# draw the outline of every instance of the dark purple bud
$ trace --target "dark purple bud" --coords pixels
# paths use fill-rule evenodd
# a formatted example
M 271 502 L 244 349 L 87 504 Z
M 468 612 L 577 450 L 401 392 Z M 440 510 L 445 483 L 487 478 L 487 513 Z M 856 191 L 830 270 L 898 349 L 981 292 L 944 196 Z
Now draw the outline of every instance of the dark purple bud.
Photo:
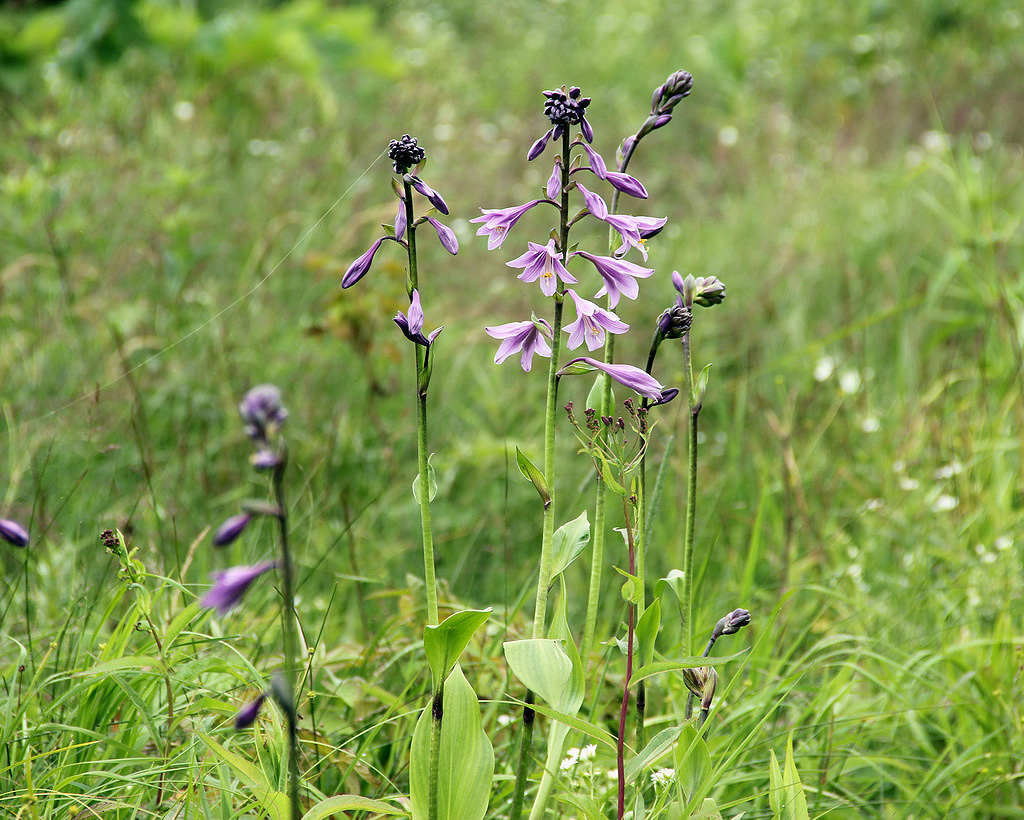
M 413 188 L 429 200 L 434 207 L 444 215 L 448 215 L 449 211 L 448 207 L 440 194 L 416 176 L 410 176 L 411 182 Z
M 727 635 L 734 634 L 744 627 L 750 624 L 751 620 L 751 616 L 749 611 L 742 609 L 736 609 L 728 614 L 718 622 L 715 628 L 716 637 L 719 635 Z
M 457 238 L 453 230 L 430 216 L 427 220 L 435 230 L 441 244 L 450 254 L 454 255 L 458 254 L 459 246 Z
M 387 237 L 382 237 L 374 242 L 369 249 L 356 259 L 348 268 L 342 278 L 341 285 L 343 289 L 348 288 L 357 283 L 370 269 L 374 256 Z
M 610 183 L 618 190 L 636 198 L 648 198 L 648 193 L 644 186 L 636 179 L 628 174 L 617 172 L 607 172 L 606 180 Z
M 581 132 L 587 143 L 592 143 L 594 139 L 594 134 L 591 125 L 587 119 L 583 117 L 580 122 Z
M 554 129 L 550 129 L 532 145 L 528 152 L 527 157 L 528 161 L 532 161 L 541 155 L 544 151 L 553 133 Z
M 271 384 L 261 384 L 249 390 L 239 405 L 239 414 L 246 427 L 247 434 L 256 441 L 265 441 L 269 432 L 273 432 L 284 424 L 288 416 L 287 410 L 282 407 L 280 390 Z
M 14 521 L 7 519 L 0 519 L 0 537 L 15 547 L 26 547 L 29 543 L 30 538 L 28 533 L 21 525 Z
M 418 144 L 417 139 L 405 133 L 401 139 L 389 141 L 388 156 L 392 161 L 395 172 L 401 174 L 407 173 L 409 169 L 423 161 L 426 152 Z
M 267 561 L 256 565 L 232 567 L 226 570 L 213 573 L 215 584 L 206 594 L 201 601 L 201 606 L 205 608 L 216 608 L 222 616 L 236 606 L 241 600 L 252 583 L 261 575 L 279 566 L 278 561 Z
M 657 117 L 654 121 L 652 125 L 652 130 L 659 128 L 667 124 L 671 121 L 671 115 L 667 114 L 662 114 Z
M 681 304 L 677 304 L 662 313 L 658 320 L 658 329 L 663 338 L 670 339 L 680 338 L 688 332 L 692 323 L 692 312 Z
M 685 70 L 678 70 L 669 76 L 663 84 L 657 88 L 653 94 L 651 112 L 652 116 L 665 115 L 670 114 L 676 105 L 684 98 L 690 94 L 693 86 L 693 76 Z
M 262 447 L 250 456 L 250 462 L 256 470 L 270 470 L 279 467 L 283 462 L 282 457 L 277 453 L 267 447 Z
M 212 543 L 216 547 L 223 547 L 229 545 L 237 539 L 249 524 L 253 516 L 249 513 L 243 513 L 229 518 L 218 528 L 213 537 Z
M 591 143 L 593 135 L 591 130 L 588 138 L 589 124 L 584 125 L 585 121 L 584 115 L 586 107 L 590 104 L 591 98 L 581 97 L 581 91 L 577 86 L 567 90 L 564 85 L 562 88 L 543 92 L 545 98 L 544 113 L 556 127 L 552 135 L 555 139 L 561 134 L 559 127 L 579 124 L 586 140 Z
M 234 723 L 236 731 L 240 731 L 248 728 L 254 724 L 263 704 L 267 698 L 267 693 L 261 693 L 257 698 L 245 706 L 236 714 Z
M 657 399 L 650 404 L 651 407 L 667 404 L 673 400 L 679 395 L 679 388 L 666 388 Z

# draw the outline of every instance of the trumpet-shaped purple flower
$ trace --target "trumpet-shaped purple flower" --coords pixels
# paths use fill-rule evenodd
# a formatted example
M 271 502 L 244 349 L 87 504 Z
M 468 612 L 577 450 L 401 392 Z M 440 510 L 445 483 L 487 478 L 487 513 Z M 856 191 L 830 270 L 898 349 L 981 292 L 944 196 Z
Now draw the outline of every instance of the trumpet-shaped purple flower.
M 588 349 L 592 351 L 604 344 L 605 333 L 620 334 L 627 332 L 629 327 L 612 312 L 605 310 L 596 304 L 580 297 L 572 288 L 567 291 L 576 306 L 577 320 L 562 329 L 570 334 L 567 344 L 569 349 L 575 349 L 585 342 Z
M 26 547 L 30 541 L 29 533 L 19 524 L 13 520 L 5 519 L 0 519 L 0 538 L 6 541 L 10 544 L 16 547 Z
M 433 206 L 444 215 L 449 215 L 449 210 L 444 200 L 439 193 L 424 182 L 418 176 L 410 176 L 412 187 L 421 194 L 428 199 Z
M 552 296 L 555 292 L 558 278 L 565 283 L 577 284 L 577 281 L 564 266 L 555 247 L 555 239 L 550 239 L 546 246 L 531 242 L 527 243 L 530 250 L 505 264 L 509 267 L 525 269 L 517 278 L 525 282 L 533 282 L 539 280 L 540 290 L 547 296 Z
M 526 212 L 546 200 L 536 199 L 522 205 L 501 209 L 481 209 L 483 215 L 468 221 L 474 223 L 478 222 L 483 223 L 477 230 L 477 235 L 488 235 L 488 249 L 493 250 L 501 246 L 511 229 Z
M 354 261 L 346 271 L 341 280 L 342 289 L 350 287 L 358 282 L 369 271 L 374 257 L 383 242 L 387 240 L 398 241 L 400 240 L 396 237 L 385 236 L 375 241 L 371 247 Z
M 453 230 L 432 217 L 428 217 L 427 221 L 434 229 L 442 246 L 452 255 L 457 255 L 459 248 L 458 240 Z
M 591 191 L 581 184 L 576 182 L 576 186 L 582 195 L 585 203 L 591 215 L 600 220 L 605 221 L 609 215 L 609 209 L 601 196 Z
M 529 321 L 509 323 L 485 328 L 489 336 L 502 340 L 494 359 L 495 363 L 500 364 L 513 353 L 521 351 L 521 365 L 524 371 L 530 372 L 534 354 L 549 358 L 552 354 L 549 342 L 553 335 L 551 327 L 546 321 L 534 319 Z
M 580 357 L 567 362 L 558 372 L 558 376 L 588 373 L 596 369 L 606 373 L 621 384 L 633 390 L 642 396 L 655 401 L 661 400 L 664 394 L 672 392 L 675 388 L 666 388 L 652 376 L 638 367 L 622 364 L 610 364 L 587 357 Z
M 246 705 L 236 714 L 234 722 L 235 728 L 238 731 L 248 728 L 254 724 L 262 706 L 267 698 L 267 693 L 263 692 L 258 695 L 256 699 Z
M 429 348 L 436 337 L 444 329 L 442 325 L 425 337 L 422 331 L 425 319 L 418 290 L 413 290 L 408 315 L 398 313 L 393 320 L 407 338 L 415 343 Z
M 217 547 L 223 547 L 229 545 L 237 539 L 249 524 L 252 519 L 252 514 L 248 513 L 242 513 L 228 519 L 218 528 L 213 537 L 213 545 Z
M 648 193 L 640 181 L 630 175 L 620 172 L 608 171 L 605 161 L 595 150 L 584 143 L 583 148 L 590 162 L 590 170 L 600 179 L 607 181 L 620 191 L 636 198 L 648 198 Z
M 614 308 L 618 303 L 621 296 L 635 300 L 638 294 L 639 287 L 636 279 L 649 277 L 654 273 L 653 269 L 643 267 L 625 260 L 612 257 L 599 256 L 581 251 L 574 254 L 584 258 L 592 263 L 603 280 L 604 284 L 595 296 L 609 295 L 609 305 Z
M 213 573 L 215 584 L 206 594 L 201 601 L 201 606 L 205 608 L 215 608 L 223 616 L 240 602 L 251 585 L 258 577 L 280 565 L 279 561 L 267 561 L 254 565 L 238 566 Z

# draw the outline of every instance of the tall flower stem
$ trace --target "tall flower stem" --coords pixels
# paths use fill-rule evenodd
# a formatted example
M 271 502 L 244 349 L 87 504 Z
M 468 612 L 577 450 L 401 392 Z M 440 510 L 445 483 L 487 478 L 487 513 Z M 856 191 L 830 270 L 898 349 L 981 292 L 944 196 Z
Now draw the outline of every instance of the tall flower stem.
M 428 820 L 437 820 L 438 814 L 438 791 L 439 757 L 443 716 L 443 701 L 444 685 L 443 680 L 438 686 L 434 694 L 432 702 L 431 738 L 430 742 L 428 775 L 429 779 L 428 802 Z
M 284 678 L 287 689 L 292 698 L 292 706 L 287 715 L 289 750 L 288 760 L 289 780 L 289 792 L 292 820 L 298 820 L 302 815 L 299 798 L 298 742 L 296 718 L 294 706 L 297 639 L 294 606 L 294 574 L 288 534 L 287 511 L 283 480 L 287 459 L 287 453 L 283 441 L 280 462 L 273 468 L 272 483 L 277 506 L 282 569 L 283 603 L 281 616 L 284 663 Z
M 435 626 L 439 621 L 430 503 L 429 470 L 427 440 L 427 399 L 426 390 L 422 383 L 426 356 L 426 349 L 420 345 L 415 345 L 417 408 L 417 456 L 419 483 L 419 499 L 428 623 Z M 407 176 L 403 180 L 407 230 L 408 272 L 407 290 L 411 299 L 413 291 L 418 289 L 418 277 L 415 226 L 413 207 L 412 186 Z
M 682 340 L 687 400 L 689 404 L 688 430 L 689 434 L 687 500 L 684 535 L 683 577 L 684 647 L 685 655 L 691 655 L 693 648 L 693 565 L 696 501 L 697 473 L 697 433 L 698 417 L 701 409 L 698 397 L 694 396 L 694 384 L 690 342 L 691 334 L 687 331 Z
M 636 609 L 636 602 L 627 602 L 627 651 L 626 668 L 619 719 L 617 745 L 617 773 L 618 783 L 617 806 L 617 819 L 622 820 L 625 813 L 625 773 L 624 768 L 625 746 L 625 734 L 629 705 L 629 690 L 633 667 Z M 632 576 L 636 574 L 636 555 L 634 535 L 634 528 L 630 521 L 628 500 L 624 500 L 623 507 L 626 525 L 629 571 Z
M 538 577 L 532 638 L 544 638 L 549 584 L 553 558 L 552 551 L 555 517 L 555 431 L 560 344 L 565 288 L 561 282 L 555 295 L 555 301 L 545 414 L 544 447 L 544 477 L 551 499 L 544 508 L 540 565 Z M 527 692 L 523 713 L 523 729 L 510 820 L 519 820 L 521 812 L 532 743 L 535 713 L 532 708 L 534 693 Z M 568 128 L 564 128 L 562 135 L 561 189 L 559 213 L 559 249 L 563 265 L 568 261 L 570 148 Z

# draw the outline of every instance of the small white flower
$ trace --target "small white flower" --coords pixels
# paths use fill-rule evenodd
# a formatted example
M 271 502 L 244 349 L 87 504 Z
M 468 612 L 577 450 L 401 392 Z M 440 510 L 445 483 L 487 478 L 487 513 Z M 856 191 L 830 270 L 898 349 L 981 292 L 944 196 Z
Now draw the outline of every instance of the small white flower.
M 506 727 L 513 723 L 514 719 L 511 715 L 505 714 L 499 714 L 496 721 L 498 725 L 502 727 Z
M 596 756 L 596 744 L 589 744 L 582 748 L 579 753 L 579 758 L 580 762 L 585 762 L 592 759 Z
M 815 365 L 813 373 L 814 379 L 819 382 L 823 382 L 829 379 L 832 375 L 835 369 L 837 362 L 835 358 L 830 356 L 826 356 L 819 359 Z
M 1000 551 L 1004 551 L 1012 547 L 1014 542 L 1012 538 L 1004 535 L 995 539 L 994 544 L 995 548 Z
M 839 384 L 841 392 L 848 395 L 856 393 L 860 388 L 862 382 L 860 373 L 854 369 L 846 369 L 841 372 L 839 376 Z
M 737 128 L 731 125 L 721 128 L 718 134 L 718 143 L 724 147 L 732 147 L 736 145 L 739 139 L 739 132 Z
M 917 480 L 909 477 L 901 477 L 899 480 L 899 484 L 900 488 L 906 491 L 912 491 L 918 489 L 919 483 Z
M 610 769 L 605 772 L 607 778 L 613 781 L 617 781 L 618 777 L 618 773 L 616 769 Z
M 864 504 L 864 509 L 868 511 L 876 511 L 882 509 L 884 506 L 884 501 L 880 498 L 873 498 L 867 500 Z
M 946 494 L 943 494 L 938 497 L 931 506 L 931 510 L 934 512 L 943 512 L 953 510 L 958 506 L 959 502 L 958 498 L 954 496 Z
M 963 472 L 964 466 L 958 461 L 953 459 L 953 461 L 937 469 L 935 473 L 935 478 L 939 480 L 948 479 L 958 475 Z
M 997 553 L 987 551 L 979 557 L 983 564 L 992 564 L 996 562 L 998 558 Z
M 181 100 L 175 103 L 173 107 L 173 114 L 175 118 L 182 122 L 189 122 L 194 118 L 195 112 L 195 106 L 191 101 Z
M 569 769 L 575 766 L 579 760 L 580 750 L 574 747 L 569 749 L 567 753 L 567 757 L 562 760 L 560 764 L 560 769 L 564 771 Z
M 872 433 L 877 432 L 880 428 L 880 421 L 877 417 L 869 416 L 862 419 L 861 424 L 861 429 L 866 433 Z
M 930 130 L 923 133 L 921 140 L 922 144 L 926 151 L 933 153 L 939 153 L 948 150 L 950 144 L 948 136 L 940 131 Z
M 661 768 L 651 774 L 651 778 L 652 784 L 656 787 L 666 787 L 670 786 L 675 777 L 675 771 L 671 768 Z

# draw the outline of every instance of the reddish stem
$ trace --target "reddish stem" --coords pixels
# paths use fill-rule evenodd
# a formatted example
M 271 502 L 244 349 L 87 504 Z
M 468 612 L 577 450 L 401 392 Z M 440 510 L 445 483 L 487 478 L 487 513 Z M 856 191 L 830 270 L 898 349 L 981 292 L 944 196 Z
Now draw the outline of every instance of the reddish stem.
M 627 620 L 628 624 L 626 669 L 619 720 L 617 748 L 618 799 L 617 810 L 617 820 L 622 820 L 625 813 L 625 788 L 624 751 L 626 727 L 629 705 L 629 690 L 633 667 L 633 652 L 636 604 L 627 603 Z M 628 501 L 623 501 L 627 538 L 630 576 L 635 574 L 635 549 L 632 526 L 629 513 Z

